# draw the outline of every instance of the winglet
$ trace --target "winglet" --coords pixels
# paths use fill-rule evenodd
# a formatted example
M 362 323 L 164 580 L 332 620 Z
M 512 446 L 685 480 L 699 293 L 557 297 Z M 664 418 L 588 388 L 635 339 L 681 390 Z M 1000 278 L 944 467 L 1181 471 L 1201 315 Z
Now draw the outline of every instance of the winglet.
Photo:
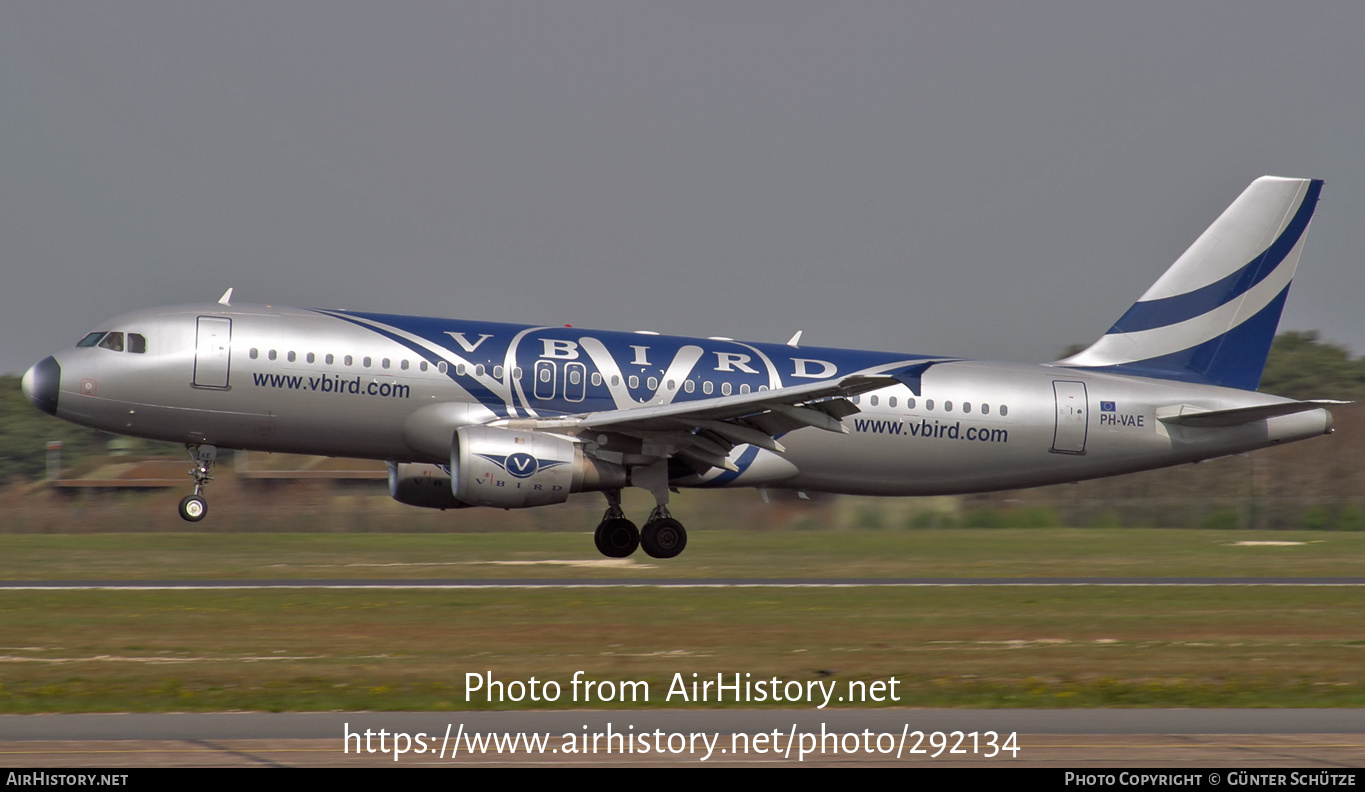
M 227 306 L 231 305 L 230 301 L 233 293 L 234 288 L 229 287 L 218 301 L 218 303 Z

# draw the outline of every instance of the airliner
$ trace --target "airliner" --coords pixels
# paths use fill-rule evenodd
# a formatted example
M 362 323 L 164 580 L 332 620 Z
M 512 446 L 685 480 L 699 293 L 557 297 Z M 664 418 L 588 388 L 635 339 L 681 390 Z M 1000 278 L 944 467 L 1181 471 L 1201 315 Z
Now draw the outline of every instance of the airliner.
M 594 536 L 600 553 L 621 559 L 641 548 L 653 558 L 674 558 L 687 544 L 686 528 L 668 512 L 669 494 L 681 487 L 746 487 L 883 496 L 970 493 L 1076 481 L 1204 460 L 1331 433 L 1330 400 L 1293 400 L 1256 392 L 1323 182 L 1265 176 L 1253 182 L 1105 334 L 1078 354 L 1041 366 L 807 346 L 798 333 L 785 344 L 530 325 L 235 303 L 229 288 L 219 301 L 137 311 L 103 323 L 70 348 L 41 360 L 23 375 L 22 390 L 35 407 L 60 418 L 104 431 L 185 444 L 193 463 L 194 490 L 178 506 L 184 520 L 199 521 L 208 513 L 204 493 L 220 448 L 385 459 L 391 497 L 426 508 L 525 508 L 565 502 L 572 492 L 602 492 L 608 505 Z M 641 529 L 622 512 L 621 490 L 645 489 L 656 501 Z

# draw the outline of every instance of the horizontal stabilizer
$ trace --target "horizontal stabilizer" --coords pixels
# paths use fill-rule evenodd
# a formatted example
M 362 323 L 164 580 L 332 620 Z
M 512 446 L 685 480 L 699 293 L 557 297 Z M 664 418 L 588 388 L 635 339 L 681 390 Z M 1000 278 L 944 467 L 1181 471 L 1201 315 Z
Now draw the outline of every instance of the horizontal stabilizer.
M 1171 409 L 1171 414 L 1163 416 L 1163 410 L 1158 410 L 1157 416 L 1163 423 L 1180 426 L 1206 428 L 1235 426 L 1275 417 L 1351 403 L 1346 401 L 1332 400 L 1306 400 L 1211 411 L 1201 410 L 1185 405 Z

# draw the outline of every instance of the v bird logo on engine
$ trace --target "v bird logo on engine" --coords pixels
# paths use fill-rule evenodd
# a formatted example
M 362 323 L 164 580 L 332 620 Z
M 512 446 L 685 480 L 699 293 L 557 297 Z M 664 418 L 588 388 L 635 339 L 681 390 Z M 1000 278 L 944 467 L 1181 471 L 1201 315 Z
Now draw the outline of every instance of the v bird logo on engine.
M 516 453 L 506 456 L 500 456 L 484 454 L 477 455 L 492 462 L 508 472 L 512 476 L 519 478 L 528 478 L 540 471 L 559 465 L 569 464 L 565 461 L 549 460 L 540 460 L 528 454 L 522 453 Z
M 677 487 L 755 487 L 888 496 L 968 493 L 1080 480 L 1197 461 L 1329 433 L 1331 400 L 1300 401 L 1255 393 L 1322 187 L 1321 180 L 1264 177 L 1253 182 L 1119 320 L 1089 348 L 1067 359 L 1039 365 L 803 346 L 799 334 L 783 345 L 342 311 L 232 304 L 230 288 L 219 302 L 139 311 L 105 322 L 72 347 L 35 364 L 23 377 L 23 390 L 35 407 L 67 420 L 112 432 L 184 443 L 195 461 L 195 492 L 181 501 L 181 516 L 196 521 L 207 514 L 203 492 L 220 447 L 381 459 L 388 462 L 390 494 L 403 503 L 434 508 L 524 508 L 563 502 L 574 492 L 603 492 L 608 506 L 594 538 L 600 552 L 620 558 L 641 547 L 653 557 L 672 557 L 686 546 L 686 531 L 668 512 L 669 493 Z M 641 530 L 621 512 L 620 492 L 630 485 L 649 491 L 657 503 Z

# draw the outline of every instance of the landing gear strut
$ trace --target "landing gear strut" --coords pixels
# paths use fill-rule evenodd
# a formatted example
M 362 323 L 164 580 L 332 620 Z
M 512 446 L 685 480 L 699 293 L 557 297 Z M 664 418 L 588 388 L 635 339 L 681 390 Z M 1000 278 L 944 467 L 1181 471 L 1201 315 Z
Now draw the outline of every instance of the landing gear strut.
M 632 554 L 640 544 L 641 536 L 633 522 L 625 518 L 620 507 L 620 489 L 605 491 L 609 504 L 602 520 L 595 530 L 594 541 L 599 552 L 608 557 L 615 558 L 625 558 Z
M 639 546 L 651 557 L 662 559 L 673 558 L 683 551 L 687 543 L 686 530 L 680 522 L 672 517 L 667 508 L 669 493 L 666 461 L 656 464 L 631 468 L 632 484 L 645 489 L 655 496 L 656 505 L 642 530 L 638 530 L 632 522 L 625 518 L 620 506 L 621 495 L 619 489 L 605 491 L 608 507 L 594 534 L 594 541 L 599 552 L 608 557 L 623 558 L 630 556 Z
M 187 450 L 195 466 L 188 473 L 196 479 L 194 493 L 182 499 L 179 505 L 179 513 L 181 518 L 189 522 L 198 522 L 207 515 L 207 503 L 203 495 L 204 488 L 212 478 L 211 470 L 217 459 L 217 447 L 212 445 L 186 445 Z
M 641 546 L 649 556 L 661 559 L 676 557 L 685 548 L 687 539 L 685 529 L 680 522 L 672 518 L 667 508 L 670 492 L 668 481 L 668 468 L 666 459 L 650 465 L 633 467 L 631 473 L 632 484 L 647 490 L 656 499 L 656 507 L 651 513 L 641 533 Z

